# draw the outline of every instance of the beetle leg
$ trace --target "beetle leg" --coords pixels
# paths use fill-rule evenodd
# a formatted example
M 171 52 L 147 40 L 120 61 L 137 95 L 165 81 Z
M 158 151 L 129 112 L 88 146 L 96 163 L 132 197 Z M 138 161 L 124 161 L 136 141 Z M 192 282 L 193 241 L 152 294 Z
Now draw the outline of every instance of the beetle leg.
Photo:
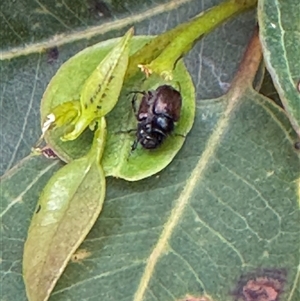
M 137 97 L 137 93 L 138 94 L 146 95 L 146 92 L 142 91 L 132 91 L 128 93 L 127 96 L 131 94 L 135 94 L 134 95 L 131 101 L 133 110 L 136 116 L 138 111 L 136 104 Z
M 137 107 L 136 103 L 137 99 L 137 94 L 134 94 L 134 95 L 131 101 L 132 107 L 135 115 L 137 115 L 138 110 Z
M 131 147 L 131 153 L 136 149 L 138 144 L 138 140 L 136 139 L 135 138 L 134 142 Z
M 134 142 L 131 147 L 131 152 L 132 152 L 136 149 L 138 144 L 138 140 L 136 139 L 135 138 Z

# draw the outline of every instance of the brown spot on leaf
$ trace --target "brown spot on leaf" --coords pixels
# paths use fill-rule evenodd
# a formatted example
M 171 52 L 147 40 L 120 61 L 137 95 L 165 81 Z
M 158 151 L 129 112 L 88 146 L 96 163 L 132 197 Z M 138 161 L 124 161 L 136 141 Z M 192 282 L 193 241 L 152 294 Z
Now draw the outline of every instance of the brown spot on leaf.
M 261 270 L 256 270 L 255 272 L 244 275 L 241 277 L 233 294 L 235 297 L 235 301 L 241 300 L 246 301 L 279 301 L 280 296 L 283 291 L 284 286 L 286 279 L 286 271 L 278 269 L 263 269 Z
M 51 159 L 56 159 L 57 157 L 56 153 L 48 146 L 46 146 L 42 149 L 42 153 L 46 158 Z
M 48 48 L 47 57 L 47 61 L 50 65 L 51 64 L 56 60 L 58 59 L 59 53 L 58 49 L 55 45 L 55 47 L 53 47 L 49 49 Z
M 73 254 L 71 258 L 71 261 L 75 263 L 79 263 L 84 260 L 84 259 L 89 257 L 91 254 L 91 252 L 89 252 L 85 249 L 80 249 L 76 251 L 77 252 Z

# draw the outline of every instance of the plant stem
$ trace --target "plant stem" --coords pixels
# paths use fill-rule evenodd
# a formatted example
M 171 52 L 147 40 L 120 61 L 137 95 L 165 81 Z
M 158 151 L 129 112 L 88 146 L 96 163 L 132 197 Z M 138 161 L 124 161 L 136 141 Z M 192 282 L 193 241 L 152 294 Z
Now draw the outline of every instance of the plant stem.
M 233 95 L 236 94 L 241 94 L 250 86 L 252 86 L 255 77 L 261 61 L 262 57 L 262 50 L 261 45 L 258 34 L 258 26 L 256 26 L 251 39 L 245 52 L 243 58 L 241 62 L 238 70 L 233 80 L 230 88 L 228 92 Z
M 228 0 L 200 14 L 188 22 L 180 25 L 173 29 L 162 34 L 155 38 L 143 47 L 130 58 L 129 67 L 127 71 L 127 76 L 133 75 L 135 69 L 138 64 L 144 65 L 144 69 L 149 69 L 149 73 L 154 72 L 160 75 L 163 73 L 171 74 L 176 62 L 191 49 L 196 41 L 236 14 L 242 12 L 255 6 L 258 0 Z

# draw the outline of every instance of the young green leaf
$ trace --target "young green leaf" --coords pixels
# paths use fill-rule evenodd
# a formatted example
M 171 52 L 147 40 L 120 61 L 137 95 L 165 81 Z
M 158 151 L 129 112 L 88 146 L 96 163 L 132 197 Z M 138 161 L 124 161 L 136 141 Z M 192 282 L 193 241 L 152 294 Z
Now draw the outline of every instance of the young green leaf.
M 173 86 L 181 92 L 183 101 L 182 105 L 181 116 L 176 126 L 173 134 L 166 139 L 162 146 L 155 150 L 151 151 L 138 147 L 131 155 L 131 146 L 135 139 L 135 135 L 134 131 L 137 127 L 137 121 L 132 108 L 131 101 L 132 96 L 128 97 L 128 93 L 134 90 L 145 90 L 154 89 L 166 82 L 159 77 L 150 77 L 143 85 L 144 75 L 137 70 L 137 76 L 129 78 L 124 83 L 118 102 L 114 108 L 107 116 L 108 132 L 108 136 L 102 162 L 106 175 L 118 177 L 133 181 L 148 177 L 156 173 L 161 170 L 171 162 L 184 143 L 185 137 L 191 129 L 194 120 L 195 110 L 195 93 L 192 81 L 182 62 L 179 61 L 174 72 Z M 60 102 L 70 98 L 75 92 L 80 90 L 80 85 L 90 73 L 94 70 L 98 58 L 109 52 L 112 47 L 116 44 L 117 40 L 113 39 L 90 47 L 79 53 L 63 65 L 49 85 L 45 93 L 41 107 L 41 112 L 42 118 L 50 113 L 52 108 L 60 104 Z M 45 137 L 46 141 L 60 158 L 67 162 L 85 155 L 92 140 L 92 132 L 86 131 L 74 141 L 61 142 L 60 138 L 65 128 L 49 130 Z M 134 53 L 153 38 L 148 36 L 146 37 L 133 37 L 130 43 L 130 54 Z M 72 88 L 66 86 L 66 82 L 71 84 Z M 85 69 L 80 68 L 85 61 Z M 126 132 L 132 130 L 130 134 Z M 66 81 L 62 80 L 66 77 Z
M 57 281 L 64 270 L 71 256 L 84 239 L 94 224 L 101 211 L 105 195 L 105 176 L 100 162 L 104 148 L 106 136 L 106 128 L 104 116 L 100 122 L 99 127 L 96 131 L 93 145 L 89 154 L 66 165 L 57 172 L 48 182 L 41 195 L 35 212 L 31 221 L 27 239 L 24 247 L 23 262 L 23 275 L 27 294 L 29 301 L 44 301 L 48 299 Z
M 133 28 L 131 28 L 113 49 L 97 67 L 85 83 L 80 95 L 81 113 L 79 117 L 76 121 L 74 130 L 70 133 L 64 135 L 63 140 L 75 140 L 94 120 L 103 116 L 113 109 L 118 100 L 119 94 L 121 90 L 125 73 L 127 68 L 129 55 L 129 42 L 133 34 Z
M 80 115 L 80 102 L 78 101 L 69 101 L 59 105 L 53 109 L 52 114 L 54 115 L 55 121 L 55 126 L 60 127 L 64 125 L 69 123 L 73 123 L 73 121 L 76 117 Z
M 173 77 L 172 72 L 178 60 L 186 54 L 193 46 L 197 40 L 217 27 L 222 23 L 232 17 L 236 14 L 246 10 L 252 8 L 256 5 L 257 0 L 249 0 L 243 1 L 231 0 L 227 0 L 202 13 L 190 21 L 175 28 L 157 37 L 144 47 L 130 59 L 130 64 L 127 72 L 127 76 L 130 76 L 133 71 L 133 69 L 137 64 L 147 75 L 155 73 L 170 81 Z M 157 53 L 157 57 L 153 60 L 149 60 L 153 52 Z
M 74 140 L 90 125 L 97 119 L 107 114 L 116 104 L 122 86 L 125 73 L 127 68 L 129 56 L 129 42 L 133 34 L 133 28 L 131 28 L 111 51 L 101 61 L 86 80 L 80 92 L 80 102 L 76 100 L 59 103 L 57 107 L 54 107 L 50 113 L 46 116 L 47 120 L 43 124 L 43 132 L 47 131 L 49 127 L 49 121 L 53 120 L 50 126 L 59 127 L 66 126 L 61 138 L 63 141 Z M 82 68 L 84 62 L 79 66 Z
M 174 158 L 183 145 L 186 137 L 193 125 L 195 114 L 195 90 L 191 78 L 181 61 L 174 72 L 174 81 L 170 83 L 175 89 L 180 90 L 182 98 L 182 106 L 180 114 L 180 118 L 176 124 L 174 130 L 158 148 L 150 150 L 147 150 L 140 145 L 133 151 L 130 150 L 136 138 L 137 124 L 137 120 L 134 114 L 131 103 L 131 97 L 126 96 L 130 90 L 131 82 L 133 86 L 135 81 L 129 81 L 126 86 L 126 90 L 123 90 L 119 101 L 114 110 L 107 116 L 108 126 L 108 131 L 107 142 L 103 157 L 103 167 L 107 176 L 112 176 L 130 181 L 136 181 L 150 176 L 157 173 L 165 168 Z M 152 76 L 143 83 L 139 90 L 154 90 L 166 82 L 159 77 Z

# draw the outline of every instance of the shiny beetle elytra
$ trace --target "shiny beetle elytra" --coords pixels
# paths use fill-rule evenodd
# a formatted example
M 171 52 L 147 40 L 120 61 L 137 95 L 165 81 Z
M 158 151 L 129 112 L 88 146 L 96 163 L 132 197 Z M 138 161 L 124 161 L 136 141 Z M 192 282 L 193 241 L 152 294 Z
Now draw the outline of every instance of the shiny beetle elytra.
M 174 129 L 174 123 L 179 121 L 182 103 L 181 93 L 171 86 L 169 85 L 161 85 L 156 90 L 144 91 L 137 91 L 131 92 L 135 94 L 132 100 L 132 104 L 135 115 L 138 121 L 136 139 L 132 147 L 132 151 L 136 148 L 138 143 L 140 143 L 144 149 L 154 149 L 161 145 L 164 140 Z M 137 93 L 144 94 L 138 109 L 136 107 L 136 103 Z

